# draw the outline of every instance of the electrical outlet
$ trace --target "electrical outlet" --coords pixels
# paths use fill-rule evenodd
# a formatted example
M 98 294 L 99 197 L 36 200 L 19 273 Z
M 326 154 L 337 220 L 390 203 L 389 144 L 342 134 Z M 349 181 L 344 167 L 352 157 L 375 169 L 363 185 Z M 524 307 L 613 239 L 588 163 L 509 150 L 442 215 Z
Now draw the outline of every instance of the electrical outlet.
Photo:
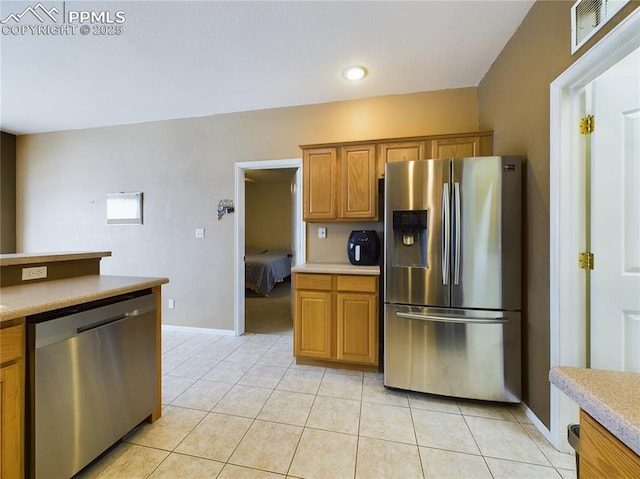
M 22 268 L 22 280 L 24 281 L 28 280 L 43 279 L 47 277 L 47 266 L 41 266 L 39 267 L 34 267 Z
M 205 236 L 205 229 L 203 228 L 196 228 L 195 231 L 195 238 L 199 239 L 203 239 Z
M 325 239 L 327 236 L 327 228 L 325 227 L 318 227 L 318 238 L 321 239 Z

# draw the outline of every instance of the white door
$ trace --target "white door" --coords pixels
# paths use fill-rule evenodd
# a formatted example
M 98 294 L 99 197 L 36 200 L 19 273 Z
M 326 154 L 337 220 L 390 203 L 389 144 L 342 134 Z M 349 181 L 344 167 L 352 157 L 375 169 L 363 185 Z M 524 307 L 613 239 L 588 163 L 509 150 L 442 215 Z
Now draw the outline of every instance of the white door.
M 591 368 L 640 372 L 640 74 L 640 49 L 635 51 L 595 80 L 592 84 L 593 112 L 595 119 L 595 129 L 591 136 L 592 146 L 591 207 L 591 249 L 595 257 L 591 280 Z

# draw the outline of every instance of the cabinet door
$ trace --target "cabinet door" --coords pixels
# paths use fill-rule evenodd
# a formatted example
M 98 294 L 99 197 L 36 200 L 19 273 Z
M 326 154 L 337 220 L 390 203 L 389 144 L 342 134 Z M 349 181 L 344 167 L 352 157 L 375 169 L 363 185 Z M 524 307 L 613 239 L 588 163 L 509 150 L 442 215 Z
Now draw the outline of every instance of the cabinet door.
M 402 161 L 413 161 L 425 159 L 425 143 L 422 141 L 411 141 L 409 142 L 405 142 L 383 143 L 379 145 L 378 166 L 377 164 L 379 178 L 380 177 L 384 176 L 384 168 L 386 163 L 390 163 Z
M 330 359 L 331 353 L 331 291 L 317 291 L 295 290 L 294 331 L 294 356 L 321 359 Z
M 22 391 L 23 375 L 22 360 L 0 367 L 0 476 L 4 479 L 23 478 L 23 423 L 22 419 L 24 399 Z
M 342 147 L 340 160 L 341 172 L 340 217 L 346 219 L 375 219 L 377 211 L 377 187 L 375 167 L 375 145 L 363 145 L 361 146 L 350 146 Z
M 480 155 L 480 141 L 479 137 L 467 137 L 463 138 L 450 138 L 436 139 L 432 140 L 432 158 L 449 158 L 472 157 Z
M 377 296 L 373 294 L 347 293 L 337 292 L 337 360 L 355 362 L 373 365 L 377 365 L 378 357 Z
M 24 351 L 25 341 L 23 323 L 0 329 L 0 382 L 0 478 L 4 479 L 23 478 L 24 427 L 24 385 L 25 381 L 24 364 Z
M 337 181 L 337 154 L 335 148 L 320 148 L 304 150 L 303 157 L 303 215 L 305 221 L 337 219 L 337 191 L 336 187 Z
M 582 409 L 580 413 L 580 479 L 619 478 L 640 478 L 640 457 Z

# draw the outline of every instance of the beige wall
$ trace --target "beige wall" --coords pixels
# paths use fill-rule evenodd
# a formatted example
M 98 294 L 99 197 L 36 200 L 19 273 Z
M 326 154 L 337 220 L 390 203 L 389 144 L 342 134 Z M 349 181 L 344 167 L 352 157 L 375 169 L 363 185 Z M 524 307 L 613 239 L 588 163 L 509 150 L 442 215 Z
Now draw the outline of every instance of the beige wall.
M 18 211 L 18 248 L 21 253 L 66 250 L 110 250 L 114 255 L 102 261 L 102 273 L 111 274 L 170 277 L 170 283 L 163 288 L 164 299 L 175 298 L 175 309 L 162 311 L 165 324 L 233 330 L 233 232 L 234 214 L 225 215 L 219 223 L 215 214 L 219 200 L 234 197 L 234 162 L 302 157 L 299 144 L 477 131 L 478 127 L 477 88 L 464 88 L 432 92 L 372 98 L 368 99 L 113 127 L 20 136 L 17 141 Z M 119 191 L 144 191 L 144 226 L 105 226 L 105 194 Z M 200 226 L 206 229 L 205 239 L 195 239 L 194 230 Z
M 290 182 L 251 183 L 247 182 L 245 186 L 245 244 L 260 248 L 264 248 L 272 250 L 290 250 L 292 235 L 292 199 Z
M 523 398 L 526 403 L 548 427 L 550 419 L 550 407 L 548 374 L 550 354 L 549 319 L 549 145 L 550 83 L 565 70 L 592 45 L 640 3 L 634 2 L 626 7 L 592 40 L 575 55 L 571 56 L 570 37 L 570 8 L 574 1 L 537 1 L 518 29 L 487 73 L 479 86 L 480 130 L 494 130 L 494 154 L 520 154 L 527 158 L 525 213 L 525 279 L 523 345 Z

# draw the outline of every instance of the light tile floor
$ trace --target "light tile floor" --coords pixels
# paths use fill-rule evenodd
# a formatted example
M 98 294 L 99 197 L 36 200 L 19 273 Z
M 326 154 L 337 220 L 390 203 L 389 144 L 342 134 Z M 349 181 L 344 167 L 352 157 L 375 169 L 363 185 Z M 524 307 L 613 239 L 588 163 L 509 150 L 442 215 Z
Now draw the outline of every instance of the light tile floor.
M 235 337 L 163 329 L 163 416 L 153 424 L 143 424 L 78 476 L 82 478 L 152 479 L 169 478 L 250 478 L 368 479 L 501 478 L 576 478 L 574 456 L 555 451 L 518 406 L 500 405 L 440 398 L 424 394 L 384 389 L 382 375 L 296 365 L 292 356 L 292 337 L 254 333 Z

